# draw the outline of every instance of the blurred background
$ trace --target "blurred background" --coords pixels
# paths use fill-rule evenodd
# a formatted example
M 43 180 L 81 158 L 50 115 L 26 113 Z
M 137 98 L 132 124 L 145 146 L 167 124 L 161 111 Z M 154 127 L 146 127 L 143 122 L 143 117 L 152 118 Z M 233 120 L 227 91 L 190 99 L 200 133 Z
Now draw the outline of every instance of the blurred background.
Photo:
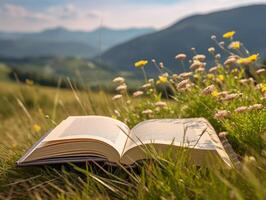
M 222 33 L 233 30 L 237 32 L 237 40 L 241 40 L 252 53 L 260 53 L 260 62 L 264 61 L 266 50 L 266 1 L 246 0 L 133 0 L 99 0 L 95 1 L 71 0 L 0 0 L 0 82 L 8 82 L 32 80 L 35 84 L 50 86 L 57 86 L 59 77 L 64 80 L 67 76 L 77 84 L 82 83 L 93 89 L 104 88 L 108 90 L 112 78 L 117 75 L 124 76 L 132 86 L 142 78 L 141 71 L 134 68 L 134 62 L 143 59 L 151 60 L 155 58 L 158 63 L 162 62 L 169 69 L 174 72 L 179 73 L 184 70 L 175 59 L 175 55 L 182 52 L 192 57 L 191 47 L 195 47 L 197 52 L 207 55 L 207 68 L 212 67 L 211 57 L 208 53 L 208 48 L 216 44 L 210 39 L 212 35 L 216 35 L 218 43 L 223 40 Z M 156 76 L 156 69 L 150 62 L 146 67 L 149 76 Z M 70 87 L 63 81 L 60 87 Z

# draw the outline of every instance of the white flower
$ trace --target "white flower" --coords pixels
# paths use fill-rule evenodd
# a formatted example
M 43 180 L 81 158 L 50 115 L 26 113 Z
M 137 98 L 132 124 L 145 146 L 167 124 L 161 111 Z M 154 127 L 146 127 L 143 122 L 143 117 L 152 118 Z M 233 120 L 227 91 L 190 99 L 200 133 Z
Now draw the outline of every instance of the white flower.
M 180 61 L 184 61 L 186 58 L 187 57 L 186 54 L 182 53 L 181 53 L 177 55 L 176 54 L 175 59 L 176 59 Z
M 166 107 L 168 105 L 164 102 L 160 101 L 158 102 L 156 102 L 155 105 L 157 107 Z
M 116 91 L 123 91 L 127 89 L 127 85 L 125 84 L 121 84 L 123 85 L 119 85 L 116 89 Z
M 194 60 L 190 67 L 191 70 L 195 70 L 203 66 L 203 63 L 197 60 Z
M 211 38 L 212 40 L 216 40 L 216 35 L 212 35 Z
M 206 58 L 206 56 L 202 54 L 199 54 L 195 56 L 194 55 L 193 60 L 197 60 L 201 62 L 203 62 Z
M 209 49 L 208 47 L 208 52 L 210 53 L 214 53 L 215 52 L 215 48 L 214 47 L 210 47 Z
M 120 94 L 118 94 L 114 96 L 113 95 L 112 100 L 117 100 L 122 98 L 122 95 Z
M 150 109 L 145 109 L 147 110 L 142 111 L 142 114 L 152 114 L 154 112 Z
M 229 57 L 224 63 L 224 65 L 231 65 L 236 63 L 237 61 L 238 60 L 234 57 Z
M 261 104 L 256 104 L 249 106 L 248 109 L 251 110 L 260 110 L 264 108 L 265 107 Z
M 211 85 L 207 87 L 202 90 L 202 93 L 205 95 L 209 95 L 210 94 L 216 89 L 214 85 Z
M 261 74 L 265 73 L 266 71 L 266 69 L 262 68 L 263 69 L 258 69 L 256 72 L 256 74 L 260 75 Z
M 143 85 L 142 84 L 141 88 L 146 89 L 151 87 L 151 83 L 147 83 Z
M 185 79 L 189 78 L 192 74 L 192 72 L 186 72 L 182 73 L 178 76 L 181 78 Z
M 188 79 L 186 79 L 177 84 L 177 89 L 181 89 L 186 87 L 186 85 L 191 81 Z
M 236 107 L 235 112 L 240 113 L 241 113 L 245 112 L 249 110 L 247 106 L 242 106 L 237 108 Z
M 214 73 L 218 71 L 218 67 L 216 66 L 213 67 L 209 69 L 209 73 Z
M 230 101 L 235 99 L 241 96 L 243 94 L 237 93 L 231 93 L 233 94 L 229 94 L 225 95 L 225 97 L 220 100 L 224 101 Z
M 120 83 L 118 84 L 124 83 L 125 79 L 122 77 L 117 77 L 113 79 L 114 84 L 115 83 Z
M 133 96 L 136 97 L 143 95 L 143 92 L 141 91 L 137 91 L 133 93 Z
M 231 113 L 229 111 L 225 110 L 220 110 L 216 112 L 214 116 L 216 118 L 220 120 L 224 119 L 228 117 L 230 117 Z

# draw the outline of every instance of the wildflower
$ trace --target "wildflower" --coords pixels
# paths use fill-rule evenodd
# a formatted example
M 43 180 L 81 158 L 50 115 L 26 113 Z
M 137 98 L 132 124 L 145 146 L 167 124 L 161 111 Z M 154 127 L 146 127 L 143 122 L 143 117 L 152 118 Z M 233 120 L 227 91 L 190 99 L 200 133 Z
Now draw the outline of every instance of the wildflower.
M 236 63 L 237 61 L 238 60 L 234 57 L 229 57 L 224 63 L 224 65 L 231 65 Z
M 250 56 L 245 58 L 241 58 L 237 60 L 238 65 L 239 64 L 248 65 L 256 61 L 257 61 L 259 54 L 254 54 Z
M 199 68 L 203 65 L 203 63 L 197 60 L 193 60 L 195 61 L 191 64 L 190 68 L 191 70 L 195 70 Z
M 160 108 L 168 106 L 167 105 L 165 102 L 161 101 L 158 102 L 156 102 L 155 105 L 156 107 L 160 107 Z
M 125 84 L 121 84 L 123 85 L 119 85 L 116 89 L 116 91 L 123 91 L 127 90 L 127 85 Z
M 215 48 L 214 47 L 210 47 L 209 49 L 208 47 L 208 52 L 212 54 L 215 53 Z
M 211 86 L 208 86 L 202 90 L 202 92 L 204 95 L 208 95 L 212 93 L 215 89 L 215 86 L 213 85 L 209 85 Z
M 215 91 L 212 91 L 211 95 L 214 97 L 218 97 L 219 96 L 219 92 L 217 90 L 213 90 Z
M 253 62 L 257 61 L 259 54 L 254 54 L 250 56 L 249 55 L 248 59 Z
M 207 74 L 207 79 L 211 80 L 214 79 L 214 75 L 212 74 Z
M 209 69 L 209 73 L 214 73 L 218 71 L 218 67 L 216 66 L 213 67 Z
M 186 72 L 182 73 L 178 76 L 181 78 L 185 79 L 189 78 L 192 74 L 192 72 Z
M 114 96 L 113 95 L 112 100 L 117 100 L 122 98 L 122 95 L 120 94 L 118 94 Z
M 137 91 L 133 93 L 133 97 L 137 97 L 143 95 L 143 92 L 141 91 Z
M 227 32 L 223 34 L 223 38 L 227 39 L 231 39 L 235 34 L 235 31 L 229 31 L 231 32 Z
M 29 79 L 27 79 L 26 78 L 25 83 L 30 86 L 34 85 L 34 81 Z
M 221 54 L 216 54 L 215 57 L 215 59 L 220 60 L 221 58 Z
M 229 92 L 227 91 L 223 91 L 218 93 L 218 97 L 226 97 L 224 96 L 228 95 Z
M 261 84 L 263 83 L 259 84 L 258 83 L 257 87 L 262 93 L 266 93 L 266 84 Z
M 152 78 L 147 81 L 151 84 L 155 83 L 154 82 L 154 78 L 153 80 Z
M 203 67 L 201 67 L 197 69 L 194 71 L 200 73 L 205 71 L 205 68 Z
M 124 83 L 125 79 L 122 77 L 117 77 L 113 79 L 114 84 L 115 83 L 120 83 L 118 84 Z
M 154 112 L 150 109 L 145 109 L 147 110 L 142 111 L 142 114 L 152 114 Z
M 238 113 L 242 113 L 248 111 L 249 110 L 247 106 L 243 106 L 236 108 L 234 111 Z
M 151 87 L 151 83 L 147 83 L 141 86 L 142 89 L 146 89 Z
M 177 74 L 173 74 L 172 76 L 173 80 L 177 80 L 178 79 L 178 75 Z
M 206 58 L 206 56 L 202 54 L 198 54 L 192 58 L 194 59 L 192 60 L 197 60 L 201 62 L 203 62 Z
M 266 72 L 266 69 L 262 68 L 260 70 L 259 68 L 256 72 L 256 74 L 260 75 L 261 74 L 262 74 Z
M 119 111 L 118 110 L 114 110 L 114 112 L 118 118 L 119 117 L 121 116 Z
M 184 61 L 187 57 L 186 54 L 182 53 L 181 53 L 177 55 L 176 54 L 175 59 L 176 59 L 180 61 Z
M 160 69 L 163 69 L 164 67 L 164 66 L 163 62 L 160 62 L 159 65 Z
M 156 84 L 164 84 L 168 82 L 168 80 L 167 76 L 162 76 L 164 75 L 160 76 L 159 75 L 159 80 L 157 80 Z
M 230 94 L 224 95 L 226 96 L 221 99 L 223 101 L 230 101 L 235 99 L 241 96 L 242 94 L 237 93 L 234 93 Z
M 195 51 L 196 49 L 197 48 L 193 47 L 192 46 L 191 51 Z
M 212 35 L 211 38 L 212 40 L 216 40 L 216 35 Z
M 217 78 L 217 80 L 223 82 L 225 78 L 224 79 L 224 75 L 218 75 Z
M 240 42 L 238 41 L 234 41 L 233 43 L 232 41 L 228 47 L 230 49 L 240 49 Z
M 261 104 L 255 104 L 248 107 L 248 109 L 252 111 L 253 110 L 260 110 L 264 108 L 265 107 Z
M 140 60 L 136 62 L 135 61 L 134 66 L 137 68 L 141 68 L 145 66 L 147 63 L 148 65 L 148 61 L 146 60 Z
M 241 79 L 240 78 L 239 83 L 244 84 L 245 84 L 249 83 L 249 79 Z
M 231 113 L 229 111 L 225 110 L 220 110 L 215 113 L 214 117 L 219 120 L 222 120 L 226 118 L 230 117 Z
M 223 47 L 225 43 L 223 42 L 225 41 L 221 41 L 220 43 L 219 41 L 219 45 Z
M 177 84 L 177 89 L 181 89 L 185 87 L 186 87 L 186 85 L 190 83 L 190 80 L 188 79 L 186 79 Z
M 41 131 L 41 126 L 37 124 L 34 124 L 32 127 L 33 131 L 38 133 L 39 132 Z

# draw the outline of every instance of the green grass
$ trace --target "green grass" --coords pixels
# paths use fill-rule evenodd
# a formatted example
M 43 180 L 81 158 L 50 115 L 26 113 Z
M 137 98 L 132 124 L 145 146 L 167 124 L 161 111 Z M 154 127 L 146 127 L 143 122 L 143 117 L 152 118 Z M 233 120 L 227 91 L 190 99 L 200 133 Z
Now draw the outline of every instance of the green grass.
M 72 90 L 67 90 L 43 87 L 29 84 L 0 83 L 0 177 L 0 199 L 7 199 L 158 199 L 162 200 L 177 199 L 266 199 L 266 150 L 265 146 L 266 136 L 265 88 L 266 79 L 264 75 L 254 75 L 255 83 L 240 84 L 240 80 L 247 77 L 243 70 L 247 66 L 235 64 L 229 68 L 216 60 L 219 70 L 211 77 L 207 71 L 200 73 L 195 71 L 191 79 L 195 85 L 181 90 L 175 87 L 182 81 L 171 74 L 167 77 L 168 81 L 161 86 L 168 87 L 168 91 L 172 90 L 171 98 L 163 99 L 152 81 L 150 89 L 143 90 L 143 97 L 130 97 L 125 90 L 121 92 L 123 98 L 113 101 L 111 95 L 101 92 L 84 91 Z M 94 114 L 111 116 L 125 122 L 131 127 L 146 119 L 159 118 L 206 117 L 218 132 L 227 131 L 229 141 L 240 158 L 242 167 L 238 169 L 230 169 L 224 168 L 224 164 L 219 162 L 206 167 L 198 167 L 189 162 L 187 150 L 183 149 L 175 152 L 170 148 L 168 153 L 163 155 L 153 151 L 149 152 L 153 159 L 137 163 L 136 168 L 131 168 L 104 166 L 100 163 L 90 163 L 78 166 L 71 164 L 59 166 L 53 166 L 18 168 L 15 163 L 22 155 L 30 147 L 40 138 L 42 134 L 51 129 L 63 119 L 70 115 L 86 115 Z M 217 92 L 241 93 L 238 98 L 229 101 L 225 101 L 218 97 Z M 256 109 L 250 109 L 242 113 L 238 113 L 234 110 L 241 106 L 251 106 L 258 103 L 264 108 Z M 214 116 L 220 110 L 227 110 L 232 114 L 222 119 Z M 209 94 L 204 94 L 204 88 L 212 84 L 216 88 Z M 37 131 L 32 128 L 35 123 L 41 127 L 41 131 Z M 251 61 L 249 68 L 256 68 L 257 62 Z M 142 112 L 148 109 L 152 112 L 149 114 Z M 264 86 L 257 88 L 260 83 Z M 159 101 L 162 106 L 157 106 Z

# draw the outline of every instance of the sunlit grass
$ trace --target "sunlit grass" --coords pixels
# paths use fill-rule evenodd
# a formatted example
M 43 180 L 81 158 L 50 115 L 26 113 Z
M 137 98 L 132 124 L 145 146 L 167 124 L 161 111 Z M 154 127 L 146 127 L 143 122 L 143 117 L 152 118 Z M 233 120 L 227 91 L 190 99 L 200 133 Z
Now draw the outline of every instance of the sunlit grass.
M 22 84 L 0 83 L 0 123 L 0 197 L 6 199 L 108 199 L 266 199 L 266 151 L 265 147 L 266 131 L 266 114 L 265 110 L 266 80 L 265 67 L 259 66 L 258 57 L 248 54 L 241 44 L 228 48 L 217 41 L 216 36 L 212 38 L 224 52 L 230 54 L 223 62 L 221 57 L 213 47 L 209 49 L 210 55 L 214 60 L 215 66 L 208 70 L 205 61 L 206 56 L 197 54 L 188 62 L 187 56 L 181 53 L 176 56 L 177 62 L 181 66 L 190 67 L 191 71 L 180 74 L 171 74 L 163 64 L 157 64 L 156 60 L 151 61 L 158 70 L 158 78 L 152 79 L 146 74 L 144 60 L 138 65 L 144 72 L 145 82 L 141 85 L 136 86 L 136 92 L 132 95 L 128 93 L 127 81 L 122 77 L 115 78 L 113 85 L 118 87 L 114 96 L 100 92 L 82 91 L 76 90 L 74 85 L 69 80 L 70 90 L 41 87 L 33 83 Z M 72 165 L 18 168 L 14 162 L 45 133 L 69 115 L 90 115 L 88 114 L 107 115 L 120 120 L 132 127 L 144 119 L 164 118 L 204 117 L 209 120 L 218 133 L 224 131 L 228 132 L 227 138 L 240 158 L 242 168 L 238 169 L 225 169 L 222 163 L 217 163 L 207 167 L 197 167 L 190 163 L 185 149 L 175 152 L 170 149 L 168 155 L 160 155 L 153 151 L 149 152 L 154 159 L 137 163 L 134 168 L 130 168 L 106 166 L 102 163 L 89 163 L 77 166 Z M 233 37 L 236 33 L 230 32 L 226 36 L 229 44 L 234 41 Z M 242 52 L 246 56 L 239 55 L 238 51 Z

